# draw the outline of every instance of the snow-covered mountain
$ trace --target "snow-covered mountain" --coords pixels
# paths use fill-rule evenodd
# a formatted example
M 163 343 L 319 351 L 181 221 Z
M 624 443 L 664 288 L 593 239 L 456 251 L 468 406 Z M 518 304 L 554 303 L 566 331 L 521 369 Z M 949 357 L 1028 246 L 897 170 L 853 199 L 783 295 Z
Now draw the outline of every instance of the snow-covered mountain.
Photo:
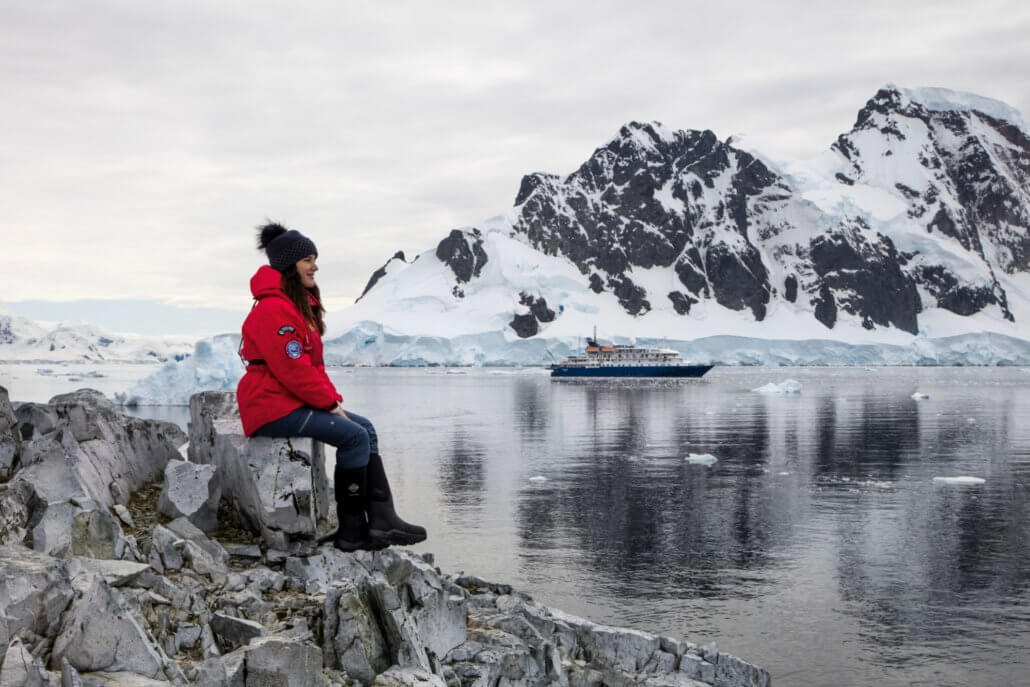
M 656 122 L 628 124 L 567 177 L 538 173 L 524 176 L 511 211 L 477 226 L 456 229 L 410 262 L 399 252 L 374 273 L 358 303 L 331 318 L 327 353 L 381 363 L 417 358 L 415 349 L 386 360 L 379 353 L 403 341 L 461 348 L 460 339 L 500 337 L 511 346 L 513 357 L 588 333 L 596 325 L 602 335 L 687 341 L 714 335 L 773 340 L 821 339 L 847 343 L 910 346 L 913 340 L 989 333 L 1030 340 L 1030 131 L 1019 113 L 1001 102 L 942 89 L 907 89 L 887 85 L 860 110 L 854 127 L 814 160 L 786 160 L 746 137 L 721 140 L 711 131 L 671 130 Z
M 91 324 L 79 322 L 63 322 L 48 326 L 0 309 L 0 362 L 146 362 L 153 363 L 180 360 L 188 356 L 193 347 L 193 341 L 182 337 L 148 337 L 113 333 Z

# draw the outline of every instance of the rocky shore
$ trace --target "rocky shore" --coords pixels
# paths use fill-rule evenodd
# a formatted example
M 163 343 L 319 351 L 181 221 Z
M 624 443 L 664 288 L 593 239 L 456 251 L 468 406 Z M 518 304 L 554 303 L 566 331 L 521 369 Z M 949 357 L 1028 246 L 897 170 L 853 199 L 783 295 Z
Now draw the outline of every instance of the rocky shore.
M 315 543 L 314 536 L 332 525 L 318 445 L 273 440 L 248 441 L 240 434 L 230 394 L 202 394 L 192 399 L 188 462 L 179 451 L 188 438 L 176 425 L 121 416 L 104 396 L 90 389 L 58 396 L 46 404 L 12 403 L 0 386 L 0 686 L 200 685 L 241 687 L 350 685 L 472 687 L 639 685 L 757 687 L 771 684 L 767 672 L 716 648 L 630 629 L 601 626 L 541 605 L 509 585 L 442 573 L 429 554 L 417 555 L 398 549 L 348 554 Z

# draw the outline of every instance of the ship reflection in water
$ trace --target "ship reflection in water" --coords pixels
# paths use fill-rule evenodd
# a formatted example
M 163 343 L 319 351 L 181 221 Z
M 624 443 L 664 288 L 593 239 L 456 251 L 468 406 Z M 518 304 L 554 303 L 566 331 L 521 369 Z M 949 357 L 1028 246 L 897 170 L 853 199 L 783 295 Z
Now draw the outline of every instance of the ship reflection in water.
M 1030 666 L 1030 427 L 1030 373 L 1008 369 L 819 369 L 763 370 L 719 367 L 703 384 L 551 384 L 548 378 L 483 370 L 447 376 L 429 371 L 356 371 L 341 381 L 357 409 L 377 418 L 384 456 L 396 465 L 399 511 L 428 525 L 431 538 L 417 549 L 434 552 L 444 571 L 464 571 L 514 584 L 545 603 L 604 622 L 708 642 L 771 670 L 776 685 L 979 685 L 1020 683 Z M 802 382 L 801 394 L 769 397 L 748 390 L 789 377 Z M 932 478 L 968 475 L 986 479 L 980 486 L 943 485 Z M 709 466 L 685 460 L 691 454 L 709 454 L 718 460 Z M 917 389 L 930 398 L 910 398 Z

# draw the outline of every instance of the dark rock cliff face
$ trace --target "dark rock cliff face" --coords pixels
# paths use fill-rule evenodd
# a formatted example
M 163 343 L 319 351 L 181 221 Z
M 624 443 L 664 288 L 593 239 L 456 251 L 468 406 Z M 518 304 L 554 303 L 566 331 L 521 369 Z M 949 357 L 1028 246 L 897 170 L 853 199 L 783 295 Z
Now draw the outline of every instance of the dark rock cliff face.
M 986 266 L 986 277 L 977 283 L 964 283 L 963 277 L 944 265 L 934 263 L 930 257 L 916 261 L 909 270 L 913 279 L 936 297 L 938 306 L 965 316 L 996 305 L 1006 318 L 1014 319 L 1007 306 L 1007 297 L 995 274 L 999 271 L 1008 274 L 1030 271 L 1030 137 L 1018 127 L 981 111 L 956 109 L 933 110 L 906 98 L 899 89 L 882 88 L 860 112 L 853 130 L 839 137 L 833 148 L 850 162 L 854 179 L 864 181 L 871 175 L 868 169 L 881 155 L 909 154 L 923 170 L 924 189 L 913 188 L 899 181 L 896 185 L 909 204 L 908 218 L 923 224 L 928 234 L 945 236 Z M 864 151 L 862 142 L 874 131 L 880 135 L 884 150 Z
M 912 279 L 902 272 L 897 251 L 889 238 L 880 234 L 876 235 L 876 242 L 870 242 L 866 234 L 869 227 L 859 219 L 849 226 L 843 225 L 836 231 L 815 237 L 811 242 L 809 255 L 812 267 L 819 278 L 819 297 L 826 319 L 820 318 L 817 307 L 816 318 L 831 328 L 830 304 L 861 318 L 863 326 L 871 329 L 873 325 L 892 326 L 914 334 L 918 332 L 917 316 L 921 309 L 918 291 Z M 828 289 L 836 296 L 831 299 L 825 296 Z
M 464 230 L 455 229 L 443 240 L 438 245 L 435 253 L 437 258 L 450 267 L 459 282 L 467 283 L 474 277 L 478 277 L 488 258 L 483 248 L 482 234 L 478 229 Z
M 826 210 L 807 200 L 803 189 L 751 154 L 705 130 L 670 131 L 658 123 L 631 122 L 568 177 L 538 173 L 523 177 L 512 213 L 511 236 L 550 256 L 561 256 L 575 265 L 590 290 L 613 295 L 627 313 L 640 317 L 659 307 L 689 318 L 695 305 L 707 300 L 762 321 L 777 303 L 810 309 L 815 320 L 832 330 L 843 317 L 869 328 L 891 327 L 918 334 L 920 312 L 936 306 L 966 317 L 992 308 L 1012 321 L 1003 276 L 1030 271 L 1030 136 L 1016 125 L 962 104 L 934 109 L 916 101 L 919 92 L 890 88 L 881 89 L 859 112 L 855 125 L 831 146 L 840 163 L 827 181 L 848 190 L 871 186 L 901 202 L 902 213 L 889 223 L 871 218 L 863 209 Z M 455 274 L 454 297 L 462 297 L 488 260 L 480 230 L 453 230 L 437 247 L 436 254 Z M 548 307 L 540 294 L 523 294 L 512 306 L 510 327 L 522 337 L 535 336 L 560 314 Z M 658 292 L 647 290 L 642 274 L 667 269 L 676 283 Z M 367 292 L 386 270 L 381 268 L 366 287 Z
M 645 291 L 626 274 L 630 268 L 672 267 L 692 296 L 715 297 L 720 304 L 736 310 L 749 309 L 762 320 L 769 295 L 768 275 L 750 235 L 749 205 L 758 198 L 771 202 L 788 191 L 777 176 L 752 156 L 718 140 L 712 131 L 666 131 L 658 124 L 632 122 L 623 128 L 618 136 L 565 179 L 539 174 L 524 177 L 516 203 L 515 231 L 523 234 L 534 247 L 549 255 L 564 255 L 574 262 L 584 275 L 589 275 L 594 291 L 611 290 L 629 314 L 640 315 L 653 308 Z

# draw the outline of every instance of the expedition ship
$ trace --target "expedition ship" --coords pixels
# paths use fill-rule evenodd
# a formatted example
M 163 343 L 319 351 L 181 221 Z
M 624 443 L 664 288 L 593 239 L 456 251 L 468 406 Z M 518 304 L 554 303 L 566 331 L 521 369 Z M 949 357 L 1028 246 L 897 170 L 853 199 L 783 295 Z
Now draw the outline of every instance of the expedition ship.
M 642 347 L 627 345 L 615 345 L 605 346 L 597 344 L 596 333 L 593 338 L 588 339 L 584 354 L 571 356 L 551 367 L 551 377 L 652 377 L 699 378 L 712 369 L 712 365 L 691 365 L 683 362 L 678 352 L 670 349 Z

